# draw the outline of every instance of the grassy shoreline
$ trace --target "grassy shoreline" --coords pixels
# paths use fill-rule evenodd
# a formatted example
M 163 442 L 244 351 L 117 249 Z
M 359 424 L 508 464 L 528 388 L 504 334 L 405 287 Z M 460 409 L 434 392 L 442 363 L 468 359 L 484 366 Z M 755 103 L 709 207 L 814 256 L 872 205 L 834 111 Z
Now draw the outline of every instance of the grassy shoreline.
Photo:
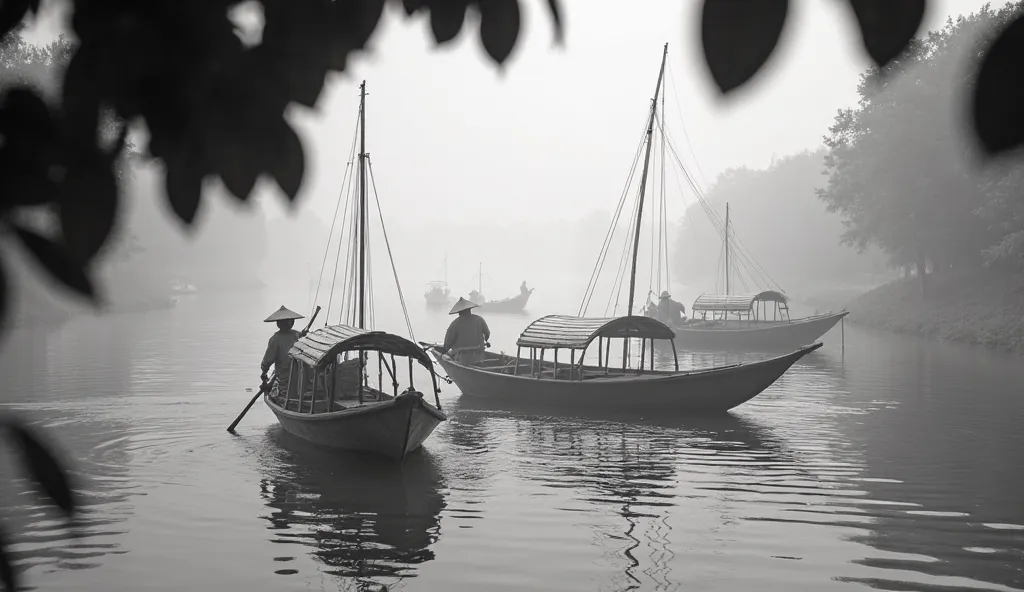
M 931 276 L 928 298 L 922 298 L 920 284 L 917 278 L 900 279 L 871 290 L 852 300 L 848 306 L 850 322 L 869 327 L 938 340 L 977 345 L 1005 352 L 1024 353 L 1024 276 L 986 270 L 964 270 Z

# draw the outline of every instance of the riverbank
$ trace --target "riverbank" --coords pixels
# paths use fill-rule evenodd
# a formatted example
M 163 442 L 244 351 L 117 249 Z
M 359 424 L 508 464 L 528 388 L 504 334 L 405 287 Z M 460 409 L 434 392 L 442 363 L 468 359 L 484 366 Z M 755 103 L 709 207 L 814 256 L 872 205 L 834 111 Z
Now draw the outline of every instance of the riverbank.
M 916 277 L 902 279 L 883 285 L 856 298 L 847 307 L 850 312 L 849 321 L 864 326 L 933 339 L 984 346 L 1001 351 L 1024 353 L 1024 276 L 984 270 L 970 270 L 942 274 L 930 277 L 930 292 L 927 299 L 922 299 L 920 284 Z

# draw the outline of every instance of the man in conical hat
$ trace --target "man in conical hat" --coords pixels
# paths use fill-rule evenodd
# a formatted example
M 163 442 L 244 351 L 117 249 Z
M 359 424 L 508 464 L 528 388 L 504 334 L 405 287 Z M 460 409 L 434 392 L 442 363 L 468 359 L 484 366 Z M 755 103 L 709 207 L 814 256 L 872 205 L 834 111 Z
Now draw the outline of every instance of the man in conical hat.
M 454 360 L 464 363 L 472 364 L 481 360 L 485 349 L 489 344 L 490 331 L 485 320 L 481 317 L 472 313 L 471 310 L 479 305 L 460 297 L 449 313 L 458 315 L 451 323 L 447 330 L 442 351 L 449 354 Z
M 288 383 L 290 364 L 288 353 L 297 340 L 304 335 L 306 331 L 300 332 L 293 329 L 294 321 L 305 317 L 283 306 L 266 318 L 264 322 L 276 322 L 278 329 L 270 338 L 261 366 L 262 371 L 261 378 L 265 384 L 269 379 L 267 374 L 273 364 L 278 381 L 279 394 L 283 395 Z
M 680 322 L 685 320 L 685 306 L 678 302 L 674 301 L 667 290 L 661 293 L 658 305 L 658 309 L 660 320 L 671 327 L 675 326 Z

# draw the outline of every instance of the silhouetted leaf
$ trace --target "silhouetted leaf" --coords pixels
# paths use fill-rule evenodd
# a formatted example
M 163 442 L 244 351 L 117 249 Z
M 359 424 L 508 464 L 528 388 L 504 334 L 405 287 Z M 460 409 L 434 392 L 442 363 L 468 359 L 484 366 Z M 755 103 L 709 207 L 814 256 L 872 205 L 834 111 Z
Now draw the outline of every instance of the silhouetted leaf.
M 563 41 L 564 31 L 559 0 L 548 0 L 548 4 L 555 30 L 556 42 L 560 43 Z
M 65 70 L 62 88 L 62 100 L 61 105 L 64 112 L 67 131 L 74 143 L 94 144 L 99 124 L 100 110 L 99 86 L 96 73 L 104 70 L 96 56 L 93 46 L 86 45 L 75 52 Z
M 7 314 L 9 307 L 9 293 L 7 275 L 1 260 L 0 263 L 0 327 L 2 327 L 6 324 Z
M 331 25 L 335 35 L 329 51 L 328 62 L 330 68 L 337 71 L 343 71 L 346 65 L 349 52 L 356 49 L 363 49 L 377 27 L 383 12 L 385 0 L 365 0 L 361 2 L 332 2 L 333 12 Z
M 95 300 L 96 296 L 92 283 L 83 267 L 59 245 L 29 229 L 14 225 L 14 229 L 22 243 L 33 255 L 37 260 L 53 277 L 66 286 L 76 292 L 91 299 Z
M 0 531 L 0 581 L 3 585 L 5 590 L 12 592 L 17 590 L 17 582 L 18 578 L 11 560 L 8 541 L 2 531 Z
M 282 190 L 286 194 L 290 201 L 294 201 L 300 189 L 305 170 L 304 150 L 300 138 L 287 122 L 282 120 L 280 128 L 275 139 L 275 156 L 268 165 L 269 170 Z
M 29 427 L 16 420 L 8 420 L 5 426 L 21 452 L 21 459 L 35 484 L 69 517 L 76 511 L 76 505 L 66 472 L 53 453 Z
M 984 150 L 990 154 L 1000 153 L 1017 147 L 1024 143 L 1024 15 L 1012 21 L 999 35 L 985 52 L 978 73 L 972 103 L 973 126 Z
M 28 12 L 37 12 L 39 7 L 39 0 L 3 0 L 0 4 L 0 37 L 3 37 L 20 23 Z
M 884 66 L 899 55 L 906 47 L 917 31 L 922 21 L 926 6 L 926 0 L 849 0 L 858 22 L 865 48 L 874 62 L 880 66 Z
M 173 211 L 182 222 L 188 227 L 192 225 L 201 202 L 202 181 L 204 176 L 198 168 L 186 162 L 169 161 L 165 158 L 166 168 L 166 176 L 165 183 L 168 199 Z
M 115 168 L 116 159 L 97 151 L 90 153 L 78 153 L 71 159 L 70 167 L 62 180 L 58 183 L 59 193 L 59 212 L 63 244 L 68 253 L 82 265 L 88 263 L 101 249 L 109 237 L 116 222 L 118 207 L 118 187 Z M 125 125 L 113 150 L 116 155 L 123 149 L 126 129 Z
M 463 26 L 468 0 L 449 0 L 433 3 L 430 12 L 430 19 L 432 32 L 437 43 L 444 43 L 450 41 L 456 37 Z
M 705 58 L 714 81 L 723 93 L 733 90 L 750 80 L 762 67 L 775 49 L 785 23 L 788 10 L 788 0 L 704 0 L 701 30 Z
M 0 148 L 0 178 L 3 182 L 3 189 L 0 193 L 0 204 L 7 207 L 40 205 L 51 202 L 55 196 L 55 185 L 49 175 L 59 149 L 50 109 L 35 90 L 17 86 L 6 91 L 0 104 L 0 134 L 3 138 Z
M 427 0 L 402 0 L 402 3 L 407 15 L 412 15 L 417 11 L 425 7 L 427 3 Z
M 518 38 L 520 27 L 520 9 L 518 0 L 479 0 L 481 40 L 486 51 L 498 64 L 502 64 L 507 59 L 514 47 Z

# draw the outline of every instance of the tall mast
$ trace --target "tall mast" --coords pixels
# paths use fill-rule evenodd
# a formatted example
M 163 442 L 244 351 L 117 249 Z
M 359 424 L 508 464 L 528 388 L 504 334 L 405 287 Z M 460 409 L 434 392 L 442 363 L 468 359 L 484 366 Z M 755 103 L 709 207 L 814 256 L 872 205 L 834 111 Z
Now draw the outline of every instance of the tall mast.
M 726 201 L 725 232 L 725 255 L 724 259 L 725 265 L 725 294 L 729 296 L 730 290 L 730 273 L 729 250 L 729 205 Z
M 364 79 L 360 86 L 360 98 L 359 121 L 360 134 L 359 173 L 359 285 L 359 303 L 358 328 L 365 328 L 366 296 L 365 282 L 366 264 L 366 193 L 365 164 L 366 159 L 365 142 L 365 102 L 366 92 Z
M 443 265 L 443 273 L 444 283 L 447 287 L 447 253 L 446 253 L 444 258 Z
M 651 154 L 653 130 L 657 107 L 657 101 L 660 91 L 666 64 L 668 43 L 666 43 L 663 50 L 663 55 L 655 92 L 651 102 L 651 108 L 648 125 L 646 132 L 646 149 L 638 202 L 638 206 L 632 258 L 628 306 L 628 315 L 633 316 L 634 294 L 636 274 L 636 267 L 641 229 L 641 224 L 646 183 Z
M 478 295 L 482 295 L 482 262 L 479 262 L 478 271 Z

